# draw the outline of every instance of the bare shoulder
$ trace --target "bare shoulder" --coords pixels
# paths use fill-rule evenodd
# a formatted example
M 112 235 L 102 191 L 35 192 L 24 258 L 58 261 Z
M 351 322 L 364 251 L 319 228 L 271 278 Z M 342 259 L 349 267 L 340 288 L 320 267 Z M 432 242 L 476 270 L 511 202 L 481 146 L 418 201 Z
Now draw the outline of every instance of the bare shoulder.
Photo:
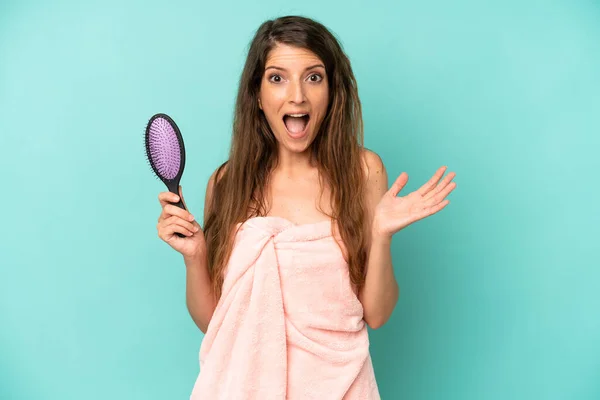
M 384 193 L 387 189 L 387 173 L 381 157 L 375 152 L 366 148 L 363 148 L 362 153 L 363 170 L 364 170 L 366 181 L 366 190 L 369 192 L 378 192 L 382 190 Z
M 369 233 L 375 208 L 388 189 L 388 179 L 386 169 L 380 156 L 376 153 L 368 149 L 364 148 L 362 152 L 363 167 L 365 172 L 365 182 L 366 182 L 364 195 L 365 201 L 365 228 Z

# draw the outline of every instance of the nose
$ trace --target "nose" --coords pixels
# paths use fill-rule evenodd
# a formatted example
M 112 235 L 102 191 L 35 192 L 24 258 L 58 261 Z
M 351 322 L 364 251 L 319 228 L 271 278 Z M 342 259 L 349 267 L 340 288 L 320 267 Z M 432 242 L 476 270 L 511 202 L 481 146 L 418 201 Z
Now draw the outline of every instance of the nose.
M 294 103 L 299 104 L 303 103 L 306 99 L 302 82 L 292 82 L 289 86 L 289 98 L 290 102 Z

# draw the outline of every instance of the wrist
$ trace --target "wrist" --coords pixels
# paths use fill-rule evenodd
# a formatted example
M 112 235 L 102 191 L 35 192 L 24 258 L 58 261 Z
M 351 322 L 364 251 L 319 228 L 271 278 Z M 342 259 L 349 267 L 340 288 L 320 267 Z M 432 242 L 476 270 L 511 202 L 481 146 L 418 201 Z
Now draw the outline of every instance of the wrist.
M 390 246 L 392 241 L 392 237 L 391 236 L 379 233 L 373 232 L 372 235 L 371 239 L 371 243 L 372 245 L 381 246 Z
M 186 266 L 186 268 L 193 268 L 202 265 L 205 258 L 205 254 L 201 252 L 195 252 L 195 253 L 183 255 L 184 262 Z
M 374 243 L 387 244 L 391 243 L 392 237 L 392 235 L 386 232 L 382 231 L 382 230 L 376 220 L 374 220 L 371 227 L 371 241 Z

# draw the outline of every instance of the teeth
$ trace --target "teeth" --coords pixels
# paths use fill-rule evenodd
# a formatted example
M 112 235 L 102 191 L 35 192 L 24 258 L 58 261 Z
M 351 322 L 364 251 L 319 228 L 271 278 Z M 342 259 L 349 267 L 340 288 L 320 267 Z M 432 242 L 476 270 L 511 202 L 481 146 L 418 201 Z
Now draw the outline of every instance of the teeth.
M 292 117 L 303 117 L 309 114 L 285 114 Z

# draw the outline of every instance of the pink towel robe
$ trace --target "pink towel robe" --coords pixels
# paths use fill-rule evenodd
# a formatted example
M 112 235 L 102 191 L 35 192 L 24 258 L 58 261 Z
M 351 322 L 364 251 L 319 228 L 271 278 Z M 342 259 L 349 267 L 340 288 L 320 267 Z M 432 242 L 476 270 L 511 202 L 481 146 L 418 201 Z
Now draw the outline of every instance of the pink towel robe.
M 363 319 L 363 308 L 351 287 L 347 264 L 331 232 L 332 220 L 296 225 L 283 217 L 252 217 L 239 227 L 231 257 L 227 265 L 222 293 L 202 342 L 199 355 L 200 371 L 190 396 L 190 400 L 285 400 L 380 400 L 369 350 L 368 330 Z

